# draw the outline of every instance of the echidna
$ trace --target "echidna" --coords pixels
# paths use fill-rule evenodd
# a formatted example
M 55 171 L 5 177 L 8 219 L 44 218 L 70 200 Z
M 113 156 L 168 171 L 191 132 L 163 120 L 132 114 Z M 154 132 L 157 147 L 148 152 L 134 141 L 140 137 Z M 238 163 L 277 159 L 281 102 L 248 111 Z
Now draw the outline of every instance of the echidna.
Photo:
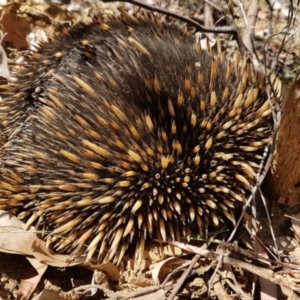
M 174 24 L 166 24 L 151 14 L 131 16 L 124 13 L 121 17 L 97 18 L 90 24 L 79 24 L 28 56 L 23 67 L 17 70 L 18 84 L 5 94 L 0 104 L 1 122 L 6 141 L 1 150 L 0 208 L 10 210 L 37 228 L 49 232 L 46 238 L 52 250 L 75 255 L 87 255 L 87 261 L 97 254 L 99 261 L 108 259 L 118 263 L 130 245 L 135 247 L 136 257 L 140 257 L 146 240 L 153 238 L 180 240 L 190 237 L 193 232 L 207 235 L 209 229 L 227 220 L 235 224 L 235 211 L 245 202 L 256 182 L 260 166 L 271 142 L 273 124 L 270 103 L 273 99 L 267 95 L 264 79 L 256 73 L 251 62 L 236 53 L 233 59 L 226 59 L 225 54 L 201 49 L 194 39 L 193 33 Z

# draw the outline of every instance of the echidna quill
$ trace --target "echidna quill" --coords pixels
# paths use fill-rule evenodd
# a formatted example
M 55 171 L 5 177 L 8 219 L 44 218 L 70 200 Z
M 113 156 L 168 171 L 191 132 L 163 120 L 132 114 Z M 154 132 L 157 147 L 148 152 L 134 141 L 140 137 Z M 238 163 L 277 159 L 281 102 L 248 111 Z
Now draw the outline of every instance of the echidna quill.
M 238 51 L 232 59 L 226 59 L 225 54 L 200 49 L 192 33 L 173 24 L 165 24 L 152 15 L 129 16 L 123 12 L 123 16 L 105 19 L 97 18 L 89 25 L 80 24 L 26 57 L 23 67 L 15 71 L 18 82 L 2 99 L 0 107 L 3 136 L 6 140 L 1 151 L 0 208 L 11 211 L 38 229 L 47 231 L 47 243 L 55 252 L 87 256 L 87 261 L 96 256 L 99 261 L 108 260 L 119 263 L 129 247 L 134 247 L 137 259 L 142 255 L 145 241 L 154 238 L 177 240 L 188 239 L 193 232 L 206 236 L 208 231 L 226 220 L 235 224 L 235 212 L 245 202 L 256 182 L 260 166 L 271 142 L 273 124 L 270 103 L 273 99 L 268 97 L 263 77 L 256 73 L 250 61 L 239 57 Z

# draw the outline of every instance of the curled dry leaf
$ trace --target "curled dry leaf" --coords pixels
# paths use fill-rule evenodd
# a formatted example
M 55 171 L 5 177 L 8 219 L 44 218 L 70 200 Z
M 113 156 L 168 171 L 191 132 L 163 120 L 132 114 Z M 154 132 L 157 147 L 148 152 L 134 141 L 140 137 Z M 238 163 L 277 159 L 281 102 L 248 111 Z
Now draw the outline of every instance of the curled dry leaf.
M 105 271 L 111 280 L 118 280 L 119 276 L 117 269 L 112 267 L 113 265 L 109 263 L 97 265 L 95 261 L 85 264 L 86 257 L 74 258 L 68 255 L 62 255 L 54 253 L 46 247 L 46 242 L 38 236 L 38 232 L 32 227 L 28 230 L 25 229 L 25 224 L 16 217 L 5 211 L 0 211 L 0 252 L 23 255 L 32 257 L 41 263 L 55 267 L 66 267 L 78 265 L 86 266 L 88 269 Z
M 17 299 L 22 299 L 24 300 L 29 299 L 32 294 L 35 290 L 40 280 L 47 268 L 47 265 L 44 264 L 35 259 L 27 257 L 28 263 L 28 264 L 24 266 L 24 270 L 23 271 L 22 276 L 17 295 Z
M 98 265 L 91 263 L 85 265 L 85 257 L 77 258 L 76 260 L 67 255 L 63 255 L 55 254 L 46 247 L 45 241 L 38 237 L 38 232 L 32 227 L 28 230 L 25 229 L 25 224 L 16 217 L 5 211 L 0 211 L 0 252 L 15 254 L 24 255 L 31 264 L 25 268 L 25 273 L 23 274 L 19 289 L 18 296 L 23 298 L 21 299 L 28 299 L 35 289 L 40 279 L 46 270 L 48 265 L 56 267 L 67 267 L 77 265 L 82 265 L 88 267 L 89 269 L 103 271 L 113 281 L 118 281 L 120 275 L 118 269 L 113 264 L 109 263 Z
M 179 258 L 174 258 L 170 257 L 154 265 L 154 266 L 151 273 L 152 273 L 152 277 L 155 281 L 160 282 L 171 272 L 173 271 L 187 262 L 187 260 Z
M 98 265 L 93 265 L 92 269 L 95 270 L 99 271 L 103 271 L 109 277 L 111 281 L 115 281 L 115 282 L 119 280 L 120 276 L 119 270 L 117 269 L 115 265 L 109 262 Z
M 39 261 L 38 259 L 31 257 L 32 253 L 31 244 L 35 237 L 37 239 L 35 232 L 31 231 L 33 230 L 26 231 L 23 223 L 14 216 L 11 216 L 8 212 L 0 211 L 0 251 L 8 253 L 25 255 L 28 261 L 28 265 L 24 265 L 24 270 L 21 281 L 19 286 L 18 295 L 18 299 L 28 299 L 34 291 L 42 276 L 47 269 L 47 265 Z

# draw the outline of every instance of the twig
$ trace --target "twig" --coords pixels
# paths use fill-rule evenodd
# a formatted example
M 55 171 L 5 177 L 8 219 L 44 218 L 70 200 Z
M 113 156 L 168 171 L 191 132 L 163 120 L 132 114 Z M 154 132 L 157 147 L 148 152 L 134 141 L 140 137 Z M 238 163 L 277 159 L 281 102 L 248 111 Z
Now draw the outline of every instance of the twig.
M 154 286 L 142 288 L 134 292 L 129 293 L 115 292 L 108 289 L 101 285 L 85 285 L 75 288 L 68 292 L 69 293 L 84 294 L 88 292 L 91 288 L 95 288 L 104 292 L 108 297 L 116 299 L 127 299 L 141 296 L 156 292 L 157 291 L 162 288 L 159 286 Z
M 263 202 L 265 209 L 268 221 L 270 231 L 276 252 L 278 256 L 277 257 L 279 260 L 279 251 L 278 246 L 276 240 L 275 234 L 273 229 L 271 219 L 267 205 L 266 200 L 263 193 L 262 192 L 260 188 L 259 189 L 260 196 Z
M 253 54 L 254 48 L 253 50 L 252 38 L 256 21 L 256 19 L 258 8 L 258 0 L 251 0 L 248 6 L 247 15 L 245 14 L 242 3 L 238 0 L 243 16 L 244 14 L 244 20 L 246 25 L 244 30 L 243 31 L 242 36 L 242 40 L 244 44 L 251 54 Z
M 196 254 L 193 258 L 189 266 L 184 272 L 181 276 L 173 290 L 171 294 L 168 298 L 168 300 L 173 300 L 176 296 L 176 295 L 184 283 L 184 282 L 188 276 L 191 272 L 193 268 L 196 263 L 200 258 L 201 256 L 200 254 Z
M 204 5 L 204 23 L 206 27 L 210 26 L 209 27 L 213 26 L 213 24 L 212 9 L 210 5 L 211 4 L 209 4 L 205 2 Z M 207 35 L 209 38 L 213 38 L 213 37 L 212 33 L 208 33 Z
M 166 9 L 160 8 L 143 3 L 133 0 L 121 0 L 118 2 L 125 2 L 133 4 L 151 11 L 158 12 L 177 19 L 187 23 L 188 24 L 196 28 L 196 31 L 206 32 L 217 33 L 223 33 L 232 34 L 236 39 L 238 34 L 236 27 L 227 26 L 215 28 L 211 27 L 206 27 L 202 25 L 196 21 L 192 19 L 178 14 L 170 11 Z M 103 0 L 104 3 L 114 2 L 114 0 Z

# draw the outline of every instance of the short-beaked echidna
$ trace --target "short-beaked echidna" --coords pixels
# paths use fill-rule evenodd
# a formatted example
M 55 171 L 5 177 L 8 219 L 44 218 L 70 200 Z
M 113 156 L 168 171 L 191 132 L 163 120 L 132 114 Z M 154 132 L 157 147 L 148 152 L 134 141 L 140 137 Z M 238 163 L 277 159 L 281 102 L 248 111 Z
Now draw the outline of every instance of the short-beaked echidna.
M 190 237 L 192 232 L 206 235 L 210 227 L 217 226 L 227 219 L 234 223 L 236 209 L 242 205 L 250 194 L 265 154 L 271 142 L 273 124 L 270 103 L 263 78 L 256 73 L 251 62 L 236 53 L 232 59 L 226 59 L 224 53 L 200 49 L 192 33 L 173 24 L 166 24 L 151 14 L 130 17 L 126 15 L 121 17 L 97 18 L 89 25 L 79 24 L 26 57 L 24 64 L 16 69 L 18 84 L 6 93 L 1 102 L 0 108 L 3 137 L 6 141 L 1 150 L 0 208 L 10 210 L 37 228 L 48 232 L 48 245 L 56 251 L 77 255 L 98 256 L 99 261 L 106 259 L 119 262 L 130 245 L 136 247 L 136 257 L 140 256 L 146 240 L 153 237 L 176 240 Z

